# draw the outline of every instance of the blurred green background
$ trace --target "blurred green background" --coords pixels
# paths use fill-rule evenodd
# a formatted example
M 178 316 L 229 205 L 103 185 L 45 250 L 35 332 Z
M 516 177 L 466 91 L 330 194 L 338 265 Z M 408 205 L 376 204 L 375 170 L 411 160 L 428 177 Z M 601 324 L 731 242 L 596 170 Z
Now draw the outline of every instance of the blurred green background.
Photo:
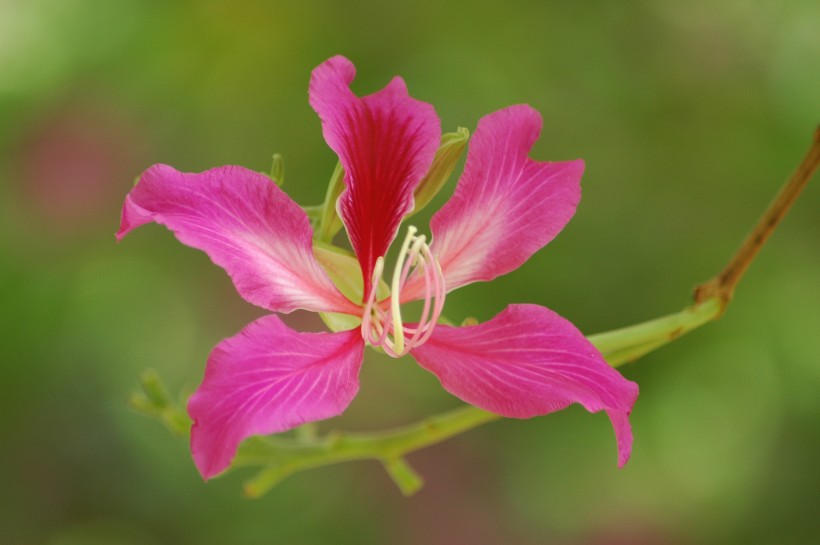
M 170 435 L 159 423 L 131 412 L 126 402 L 143 368 L 155 367 L 174 391 L 197 386 L 210 348 L 262 313 L 239 299 L 223 271 L 155 225 L 139 230 L 118 246 L 114 241 L 122 200 L 139 172 L 158 161 L 192 172 L 230 163 L 266 171 L 273 151 L 285 154 L 288 193 L 302 204 L 319 203 L 335 161 L 306 98 L 310 70 L 329 56 L 342 52 L 358 66 L 357 93 L 375 92 L 395 74 L 404 75 L 413 96 L 435 104 L 445 130 L 474 126 L 482 115 L 510 104 L 528 101 L 542 113 L 546 124 L 532 156 L 543 160 L 586 159 L 580 210 L 561 236 L 518 271 L 491 284 L 471 286 L 448 296 L 448 316 L 488 319 L 511 302 L 535 302 L 557 310 L 589 334 L 676 311 L 688 302 L 690 289 L 719 270 L 804 153 L 820 114 L 820 4 L 814 0 L 715 1 L 633 0 L 622 2 L 349 2 L 1 0 L 0 16 L 0 544 L 469 544 L 820 543 L 820 345 L 819 183 L 810 186 L 744 280 L 724 318 L 622 370 L 643 391 L 633 414 L 635 441 L 632 461 L 620 472 L 608 419 L 576 407 L 541 419 L 497 422 L 409 457 L 428 483 L 414 498 L 403 499 L 377 463 L 353 463 L 295 475 L 259 501 L 240 497 L 241 484 L 251 473 L 239 471 L 204 485 L 194 469 L 185 442 Z M 370 354 L 363 369 L 361 394 L 342 418 L 322 425 L 362 431 L 405 423 L 458 404 L 411 360 L 387 361 Z M 298 314 L 291 321 L 317 326 Z

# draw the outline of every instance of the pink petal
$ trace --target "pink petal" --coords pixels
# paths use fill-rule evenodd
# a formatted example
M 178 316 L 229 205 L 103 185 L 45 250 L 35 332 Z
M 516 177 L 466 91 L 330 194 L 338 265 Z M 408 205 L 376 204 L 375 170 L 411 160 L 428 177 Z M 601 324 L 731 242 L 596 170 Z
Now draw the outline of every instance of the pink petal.
M 239 293 L 249 302 L 272 311 L 287 312 L 300 308 L 316 311 L 357 312 L 357 307 L 342 295 L 314 259 L 312 251 L 312 230 L 304 211 L 264 175 L 241 167 L 227 166 L 196 174 L 183 173 L 165 165 L 154 165 L 143 173 L 138 183 L 126 198 L 117 239 L 121 239 L 136 227 L 154 221 L 171 229 L 182 243 L 205 251 L 214 262 L 225 269 L 232 278 Z
M 374 264 L 377 258 L 384 255 L 395 236 L 401 219 L 413 209 L 413 190 L 429 168 L 440 140 L 440 123 L 432 105 L 410 98 L 403 79 L 396 77 L 381 91 L 360 99 L 348 87 L 355 76 L 355 68 L 347 58 L 336 56 L 317 67 L 312 74 L 310 85 L 310 103 L 321 119 L 325 138 L 329 146 L 337 153 L 344 168 L 346 189 L 339 198 L 338 209 L 362 268 L 365 285 L 364 293 L 368 295 Z
M 533 161 L 526 156 L 539 135 L 542 125 L 540 114 L 528 105 L 518 105 L 503 109 L 482 118 L 470 143 L 465 168 L 453 196 L 431 219 L 432 253 L 439 258 L 446 280 L 448 291 L 475 281 L 487 281 L 516 269 L 558 234 L 574 213 L 580 198 L 580 180 L 584 167 L 582 160 L 554 163 Z M 403 299 L 408 300 L 420 297 L 423 281 L 416 277 L 404 290 Z
M 513 418 L 527 418 L 560 410 L 575 402 L 579 403 L 592 413 L 604 409 L 612 421 L 618 445 L 620 468 L 626 463 L 631 453 L 632 435 L 628 418 L 638 394 L 638 386 L 624 378 L 606 362 L 594 346 L 568 321 L 548 309 L 535 305 L 512 305 L 490 321 L 479 325 L 464 327 L 437 326 L 428 342 L 411 352 L 420 365 L 437 376 L 446 390 L 465 401 L 490 412 Z
M 305 423 L 335 416 L 343 412 L 355 396 L 359 388 L 358 375 L 363 357 L 363 343 L 358 329 L 339 333 L 302 333 L 291 330 L 273 314 L 253 322 L 237 335 L 221 342 L 210 355 L 203 382 L 189 400 L 188 411 L 194 422 L 191 437 L 191 447 L 195 464 L 204 478 L 211 478 L 229 467 L 241 441 L 252 435 L 281 432 Z

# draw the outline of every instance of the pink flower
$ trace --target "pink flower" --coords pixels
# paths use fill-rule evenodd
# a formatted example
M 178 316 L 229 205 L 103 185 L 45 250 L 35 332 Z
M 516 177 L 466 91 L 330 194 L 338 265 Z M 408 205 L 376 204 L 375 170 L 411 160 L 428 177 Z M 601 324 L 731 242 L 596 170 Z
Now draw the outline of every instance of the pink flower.
M 202 384 L 189 400 L 188 409 L 194 422 L 190 448 L 202 477 L 209 478 L 227 469 L 241 441 L 254 434 L 270 434 L 343 413 L 358 391 L 358 376 L 366 343 L 381 348 L 394 358 L 410 353 L 423 367 L 437 376 L 446 390 L 470 404 L 506 417 L 527 418 L 559 410 L 576 401 L 592 412 L 604 410 L 614 424 L 621 467 L 630 457 L 632 436 L 628 417 L 638 393 L 637 385 L 624 379 L 569 321 L 538 305 L 512 305 L 485 324 L 457 327 L 438 323 L 447 292 L 473 282 L 487 281 L 514 270 L 558 234 L 573 215 L 579 200 L 583 161 L 537 162 L 526 157 L 541 129 L 541 116 L 528 105 L 512 106 L 481 118 L 471 142 L 465 168 L 452 199 L 431 218 L 431 243 L 410 226 L 391 279 L 389 296 L 377 297 L 384 272 L 384 257 L 404 218 L 413 208 L 413 191 L 430 166 L 440 139 L 440 122 L 432 106 L 411 98 L 402 79 L 397 77 L 378 93 L 359 98 L 348 89 L 356 71 L 349 60 L 337 55 L 313 70 L 310 85 L 310 102 L 322 121 L 324 137 L 344 166 L 346 188 L 336 204 L 362 271 L 361 301 L 344 296 L 314 255 L 313 232 L 305 212 L 264 175 L 236 166 L 219 167 L 199 174 L 182 173 L 162 164 L 149 168 L 126 198 L 118 238 L 151 220 L 170 228 L 182 243 L 202 250 L 228 272 L 242 298 L 278 314 L 298 309 L 352 315 L 362 322 L 351 331 L 304 333 L 289 329 L 275 314 L 260 318 L 233 337 L 222 341 L 210 355 Z M 424 309 L 419 323 L 403 323 L 402 304 L 422 299 Z

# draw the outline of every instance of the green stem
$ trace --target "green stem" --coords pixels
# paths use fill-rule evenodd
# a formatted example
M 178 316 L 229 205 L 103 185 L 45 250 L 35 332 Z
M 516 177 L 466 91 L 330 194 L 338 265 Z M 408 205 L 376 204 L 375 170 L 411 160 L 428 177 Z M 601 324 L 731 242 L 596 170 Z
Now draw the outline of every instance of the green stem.
M 410 496 L 422 488 L 425 480 L 410 466 L 404 458 L 383 459 L 382 462 L 388 474 L 399 488 L 402 493 L 406 496 Z
M 457 408 L 411 425 L 380 432 L 366 433 L 333 433 L 313 441 L 304 441 L 277 437 L 265 438 L 255 437 L 244 442 L 234 460 L 232 467 L 265 465 L 269 466 L 245 484 L 244 491 L 247 496 L 259 497 L 284 478 L 298 471 L 349 461 L 370 459 L 382 462 L 390 475 L 402 491 L 408 495 L 419 489 L 423 481 L 404 459 L 406 455 L 502 417 L 468 405 Z
M 725 303 L 717 296 L 686 308 L 679 312 L 631 326 L 587 337 L 604 356 L 613 368 L 635 360 L 646 354 L 719 317 L 725 308 Z

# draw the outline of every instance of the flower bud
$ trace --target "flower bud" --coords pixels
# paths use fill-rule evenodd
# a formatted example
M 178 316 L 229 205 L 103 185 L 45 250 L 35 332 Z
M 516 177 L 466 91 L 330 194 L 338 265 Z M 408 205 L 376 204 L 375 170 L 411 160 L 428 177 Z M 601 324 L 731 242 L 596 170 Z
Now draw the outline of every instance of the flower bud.
M 315 235 L 318 240 L 325 242 L 331 242 L 335 234 L 339 232 L 343 225 L 338 215 L 336 208 L 336 203 L 344 188 L 344 170 L 340 162 L 336 166 L 330 180 L 328 187 L 318 228 Z
M 437 194 L 449 178 L 460 158 L 465 148 L 470 135 L 469 130 L 460 126 L 456 132 L 442 134 L 441 142 L 428 172 L 418 185 L 414 192 L 415 206 L 410 215 L 417 213 L 427 205 Z
M 276 152 L 273 156 L 271 169 L 270 176 L 273 181 L 280 187 L 284 184 L 284 163 L 283 156 Z

